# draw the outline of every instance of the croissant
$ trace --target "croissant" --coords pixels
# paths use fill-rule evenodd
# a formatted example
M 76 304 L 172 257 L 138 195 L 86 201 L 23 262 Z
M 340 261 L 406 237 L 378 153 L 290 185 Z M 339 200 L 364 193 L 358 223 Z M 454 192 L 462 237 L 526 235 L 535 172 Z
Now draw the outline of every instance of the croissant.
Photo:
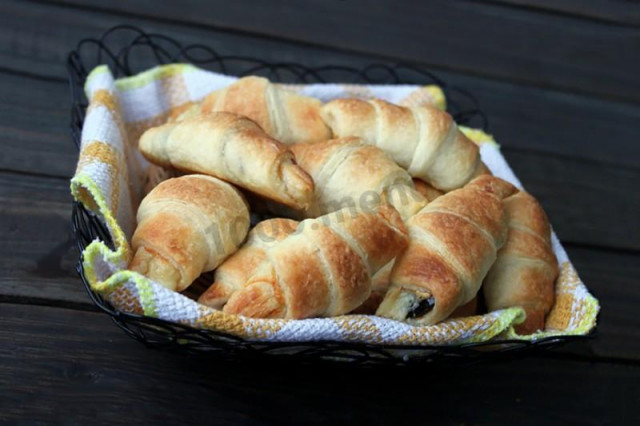
M 446 191 L 458 188 L 469 182 L 479 166 L 480 160 L 478 147 L 460 131 L 450 115 L 435 107 L 427 105 L 409 108 L 395 105 L 381 100 L 337 99 L 324 105 L 321 110 L 322 117 L 332 130 L 335 137 L 357 136 L 363 138 L 366 143 L 379 147 L 414 177 L 420 178 L 438 189 Z
M 299 165 L 310 174 L 315 183 L 315 196 L 310 208 L 303 212 L 303 217 L 317 217 L 346 207 L 370 209 L 382 202 L 390 202 L 400 213 L 403 218 L 409 217 L 426 205 L 426 201 L 413 187 L 413 183 L 410 175 L 377 147 L 368 145 L 358 138 L 346 138 L 307 144 L 296 144 L 291 146 Z
M 267 251 L 274 247 L 277 243 L 295 231 L 299 222 L 289 219 L 276 218 L 259 222 L 249 233 L 244 245 L 216 269 L 213 284 L 199 297 L 198 302 L 220 310 L 233 293 L 241 288 L 248 279 L 254 274 L 257 267 L 267 256 Z
M 413 180 L 414 186 L 417 192 L 421 194 L 429 203 L 445 193 L 433 187 L 427 183 L 419 179 L 415 178 Z
M 450 318 L 456 318 L 472 316 L 476 314 L 478 309 L 478 299 L 477 294 L 472 300 L 458 307 L 454 310 L 450 316 Z
M 509 216 L 507 241 L 498 254 L 497 260 L 490 270 L 485 280 L 483 287 L 487 308 L 493 310 L 516 306 L 522 306 L 527 314 L 525 322 L 515 328 L 520 334 L 529 334 L 544 328 L 545 318 L 554 303 L 554 282 L 558 275 L 558 264 L 550 243 L 550 226 L 546 215 L 539 203 L 530 195 L 522 191 L 505 199 L 504 204 Z
M 248 119 L 235 114 L 221 112 L 193 116 L 178 122 L 172 122 L 147 130 L 142 136 L 139 142 L 140 151 L 150 161 L 164 167 L 172 166 L 183 171 L 208 174 L 230 182 L 266 197 L 301 209 L 308 205 L 312 198 L 314 189 L 312 180 L 306 172 L 295 164 L 293 153 L 285 146 L 267 135 L 255 123 Z
M 422 180 L 417 178 L 413 178 L 415 190 L 419 193 L 429 202 L 433 201 L 438 197 L 445 193 L 435 188 Z M 487 174 L 491 175 L 491 173 L 487 166 L 481 161 L 472 178 L 478 177 L 482 175 Z
M 361 306 L 355 309 L 352 313 L 361 314 L 374 314 L 384 298 L 389 287 L 390 283 L 390 276 L 394 261 L 392 260 L 378 271 L 374 276 L 372 282 L 372 291 L 370 295 Z M 419 179 L 413 178 L 413 182 L 416 192 L 423 196 L 426 202 L 431 202 L 444 193 Z M 416 212 L 412 213 L 402 217 L 406 220 Z M 403 203 L 402 205 L 407 205 Z
M 410 240 L 407 250 L 396 259 L 391 275 L 391 286 L 377 311 L 377 315 L 420 324 L 433 324 L 448 317 L 457 307 L 470 301 L 477 293 L 484 277 L 495 260 L 497 252 L 504 243 L 507 235 L 507 218 L 501 200 L 515 192 L 515 188 L 503 180 L 488 175 L 484 175 L 475 179 L 464 187 L 439 197 L 407 221 Z
M 390 276 L 393 266 L 393 261 L 392 261 L 379 270 L 374 276 L 372 282 L 372 290 L 370 296 L 358 307 L 351 313 L 358 314 L 374 314 L 382 302 L 389 288 L 390 282 Z M 454 318 L 472 316 L 476 314 L 478 305 L 477 295 L 469 302 L 456 308 L 449 318 Z
M 393 269 L 394 260 L 391 261 L 378 270 L 372 279 L 371 293 L 368 297 L 362 304 L 352 311 L 353 314 L 359 314 L 372 315 L 374 314 L 384 298 L 389 287 L 391 270 Z
M 491 171 L 490 170 L 486 165 L 485 163 L 481 161 L 472 176 L 472 179 L 478 177 L 482 175 L 492 175 Z
M 247 234 L 249 223 L 249 213 L 247 205 L 239 191 L 229 184 L 213 177 L 201 175 L 188 175 L 162 181 L 142 200 L 137 213 L 138 224 L 131 241 L 135 256 L 128 267 L 171 289 L 181 291 L 187 287 L 202 273 L 213 269 L 237 249 Z
M 232 294 L 224 308 L 224 312 L 252 317 L 285 318 L 296 319 L 319 316 L 334 316 L 349 312 L 361 304 L 368 297 L 371 290 L 371 278 L 378 269 L 400 253 L 407 245 L 407 233 L 398 212 L 390 205 L 382 205 L 373 211 L 354 211 L 348 208 L 314 219 L 308 219 L 300 223 L 296 231 L 270 249 L 266 258 L 242 289 Z
M 239 114 L 247 117 L 254 121 L 267 133 L 274 138 L 287 144 L 296 143 L 305 143 L 331 139 L 331 132 L 320 116 L 320 108 L 322 104 L 319 100 L 301 95 L 289 90 L 284 89 L 264 78 L 252 76 L 242 78 L 225 88 L 212 93 L 205 98 L 200 107 L 202 112 L 224 111 Z
M 417 178 L 413 178 L 415 190 L 419 193 L 429 202 L 433 201 L 438 197 L 445 193 L 435 188 L 422 180 Z M 484 174 L 488 174 L 491 175 L 491 173 L 487 166 L 481 161 L 472 178 L 478 177 Z

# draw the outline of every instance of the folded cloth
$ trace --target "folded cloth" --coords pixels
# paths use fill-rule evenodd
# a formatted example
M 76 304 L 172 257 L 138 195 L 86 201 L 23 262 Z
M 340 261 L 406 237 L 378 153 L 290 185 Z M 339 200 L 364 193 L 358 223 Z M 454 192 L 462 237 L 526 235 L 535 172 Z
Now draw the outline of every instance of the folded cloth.
M 107 226 L 114 244 L 113 250 L 98 239 L 89 244 L 83 253 L 85 275 L 94 291 L 99 292 L 119 310 L 150 316 L 195 327 L 229 333 L 248 339 L 266 341 L 355 341 L 376 344 L 404 344 L 408 345 L 453 344 L 484 341 L 498 337 L 534 340 L 545 336 L 587 334 L 595 325 L 599 304 L 582 283 L 555 234 L 551 238 L 561 272 L 556 284 L 556 302 L 548 317 L 545 331 L 527 336 L 517 336 L 512 326 L 523 321 L 524 313 L 521 308 L 511 308 L 471 317 L 453 319 L 431 326 L 414 326 L 375 316 L 356 315 L 304 320 L 252 319 L 226 314 L 203 305 L 179 293 L 173 292 L 139 274 L 126 269 L 131 256 L 129 242 L 135 227 L 135 214 L 138 203 L 155 180 L 160 180 L 167 174 L 148 163 L 137 150 L 138 139 L 146 129 L 158 125 L 208 94 L 233 82 L 237 78 L 203 70 L 188 64 L 173 64 L 154 68 L 134 76 L 115 80 L 107 66 L 96 67 L 88 77 L 85 88 L 89 104 L 84 123 L 77 170 L 71 181 L 71 190 L 74 198 L 99 217 Z M 342 97 L 379 98 L 408 106 L 429 103 L 445 109 L 445 97 L 438 86 L 311 84 L 306 85 L 285 85 L 290 89 L 325 101 Z M 495 175 L 521 186 L 491 137 L 474 129 L 463 129 L 480 147 L 482 159 Z

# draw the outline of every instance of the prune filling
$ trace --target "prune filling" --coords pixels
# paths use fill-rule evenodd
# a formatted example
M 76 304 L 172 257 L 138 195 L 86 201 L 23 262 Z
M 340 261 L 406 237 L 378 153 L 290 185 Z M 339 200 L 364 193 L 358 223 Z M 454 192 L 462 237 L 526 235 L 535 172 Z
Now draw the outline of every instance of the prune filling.
M 428 297 L 430 298 L 422 299 L 416 303 L 408 313 L 406 318 L 418 318 L 423 316 L 430 312 L 434 308 L 435 304 L 435 297 Z

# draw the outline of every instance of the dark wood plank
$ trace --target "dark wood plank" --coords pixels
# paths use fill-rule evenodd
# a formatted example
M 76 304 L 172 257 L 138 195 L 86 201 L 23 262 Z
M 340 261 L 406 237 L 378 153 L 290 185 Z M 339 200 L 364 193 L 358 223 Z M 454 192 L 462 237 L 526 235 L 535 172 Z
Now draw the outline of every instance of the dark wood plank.
M 626 166 L 638 169 L 640 165 L 639 144 L 634 143 L 635 136 L 640 130 L 640 107 L 577 95 L 549 91 L 527 86 L 508 84 L 459 75 L 454 75 L 444 72 L 441 76 L 454 84 L 468 90 L 476 96 L 482 109 L 488 117 L 490 131 L 504 147 L 591 160 L 604 164 Z
M 213 423 L 217 424 L 255 422 L 307 424 L 380 424 L 407 421 L 456 424 L 535 424 L 544 419 L 545 424 L 631 424 L 640 418 L 634 407 L 640 401 L 636 386 L 640 376 L 640 367 L 634 366 L 535 358 L 465 369 L 406 369 L 367 371 L 330 367 L 306 367 L 256 362 L 230 363 L 212 358 L 188 357 L 147 349 L 127 337 L 102 314 L 73 311 L 64 309 L 3 304 L 0 313 L 0 385 L 0 421 L 58 422 L 127 424 L 134 423 Z
M 638 7 L 637 1 L 629 0 L 616 1 L 606 0 L 581 0 L 579 1 L 571 0 L 489 0 L 487 2 L 500 3 L 527 8 L 528 9 L 546 12 L 558 13 L 615 24 L 619 24 L 637 27 L 640 26 L 640 7 Z
M 569 245 L 566 249 L 580 276 L 592 293 L 599 299 L 601 306 L 597 333 L 594 339 L 577 345 L 568 345 L 561 350 L 570 352 L 576 350 L 594 357 L 609 357 L 640 360 L 640 319 L 637 314 L 637 302 L 640 298 L 640 287 L 637 280 L 640 275 L 640 255 L 616 253 L 577 247 Z
M 69 86 L 63 82 L 47 81 L 13 74 L 3 73 L 0 79 L 0 128 L 3 134 L 3 151 L 0 157 L 0 170 L 11 170 L 63 177 L 70 177 L 74 172 L 77 159 L 77 150 L 72 142 L 69 128 L 70 116 Z
M 8 69 L 15 72 L 32 74 L 47 79 L 66 81 L 65 63 L 69 52 L 84 38 L 97 38 L 110 27 L 121 24 L 129 24 L 139 26 L 149 32 L 164 34 L 174 37 L 184 44 L 204 44 L 225 55 L 256 57 L 271 62 L 303 62 L 310 66 L 320 66 L 330 63 L 339 62 L 343 64 L 367 64 L 371 60 L 361 56 L 338 52 L 332 49 L 318 48 L 247 35 L 241 35 L 220 30 L 205 28 L 195 25 L 172 23 L 160 23 L 150 18 L 129 16 L 125 17 L 117 14 L 100 13 L 45 3 L 36 5 L 16 0 L 7 0 L 0 3 L 0 58 L 2 62 L 0 69 Z M 55 28 L 48 25 L 53 19 L 56 23 Z M 115 44 L 122 40 L 115 36 Z M 132 40 L 130 32 L 128 40 Z
M 28 302 L 80 306 L 88 307 L 91 303 L 74 270 L 78 255 L 71 229 L 71 197 L 69 191 L 68 180 L 39 178 L 23 175 L 0 173 L 0 265 L 0 299 Z
M 0 17 L 0 57 L 4 67 L 17 74 L 0 80 L 0 107 L 6 112 L 0 115 L 0 121 L 12 137 L 7 143 L 10 150 L 0 161 L 0 167 L 60 175 L 69 175 L 73 169 L 73 147 L 68 143 L 66 109 L 68 98 L 65 85 L 56 86 L 51 81 L 41 82 L 23 75 L 28 72 L 38 72 L 38 76 L 48 80 L 63 79 L 65 73 L 63 67 L 66 54 L 81 38 L 97 35 L 110 26 L 123 22 L 139 25 L 150 31 L 168 34 L 185 43 L 202 43 L 213 47 L 220 52 L 257 57 L 276 62 L 290 61 L 315 66 L 331 63 L 360 66 L 380 60 L 375 58 L 341 53 L 334 50 L 315 48 L 210 30 L 187 25 L 164 24 L 142 19 L 123 18 L 117 15 L 101 14 L 46 5 L 31 6 L 22 2 L 4 2 L 0 7 L 7 9 Z M 640 145 L 633 143 L 638 132 L 637 118 L 640 114 L 640 107 L 485 79 L 442 70 L 440 75 L 451 83 L 465 88 L 474 93 L 489 117 L 492 130 L 504 146 L 596 160 L 640 168 Z M 45 32 L 52 15 L 64 31 Z M 30 107 L 38 110 L 38 119 L 34 120 Z M 25 98 L 23 87 L 33 88 Z M 46 159 L 55 154 L 51 162 Z M 48 111 L 56 116 L 49 118 Z M 34 140 L 34 134 L 42 137 Z
M 534 13 L 526 10 L 485 3 L 444 1 L 399 3 L 392 1 L 313 2 L 301 7 L 297 1 L 282 0 L 275 3 L 256 0 L 240 2 L 212 2 L 184 1 L 179 9 L 168 3 L 115 0 L 89 3 L 83 0 L 60 0 L 64 4 L 71 4 L 96 10 L 107 10 L 144 16 L 153 16 L 169 22 L 182 22 L 337 48 L 414 62 L 496 78 L 632 101 L 640 101 L 640 61 L 635 53 L 640 47 L 640 33 L 634 28 L 619 27 L 565 16 Z
M 629 224 L 634 223 L 640 208 L 640 193 L 634 188 L 640 181 L 639 170 L 606 165 L 595 162 L 587 162 L 567 157 L 553 157 L 533 152 L 522 152 L 505 147 L 503 151 L 507 160 L 523 183 L 526 189 L 539 199 L 549 215 L 551 222 L 562 241 L 636 250 L 640 249 L 640 240 Z

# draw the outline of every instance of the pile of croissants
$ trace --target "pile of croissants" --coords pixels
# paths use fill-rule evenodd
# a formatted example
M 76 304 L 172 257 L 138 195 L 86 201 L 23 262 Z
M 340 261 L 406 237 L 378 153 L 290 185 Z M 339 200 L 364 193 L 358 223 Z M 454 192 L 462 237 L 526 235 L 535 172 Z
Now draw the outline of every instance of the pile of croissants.
M 148 130 L 139 138 L 139 151 L 155 166 L 176 172 L 176 177 L 159 182 L 140 203 L 132 246 L 135 253 L 129 268 L 175 291 L 183 291 L 203 273 L 215 270 L 213 282 L 197 301 L 228 313 L 257 318 L 301 318 L 334 316 L 352 313 L 376 315 L 418 325 L 430 325 L 451 317 L 475 315 L 480 288 L 487 311 L 520 305 L 526 312 L 526 321 L 517 327 L 519 333 L 531 333 L 544 328 L 545 318 L 554 303 L 554 283 L 559 271 L 551 246 L 549 221 L 534 197 L 491 174 L 480 159 L 478 146 L 463 134 L 449 114 L 432 106 L 403 107 L 380 100 L 336 99 L 325 104 L 254 76 L 241 79 L 170 117 L 166 123 Z M 251 228 L 250 212 L 270 216 Z

